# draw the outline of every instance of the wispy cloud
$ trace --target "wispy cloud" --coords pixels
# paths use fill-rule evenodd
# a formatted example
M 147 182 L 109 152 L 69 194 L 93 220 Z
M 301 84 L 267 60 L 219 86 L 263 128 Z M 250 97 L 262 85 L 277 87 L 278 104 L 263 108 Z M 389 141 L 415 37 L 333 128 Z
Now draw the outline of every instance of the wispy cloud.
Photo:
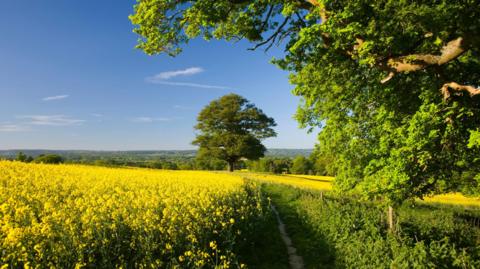
M 193 107 L 181 105 L 174 105 L 173 107 L 174 109 L 183 110 L 188 110 L 193 109 Z
M 99 113 L 91 113 L 90 115 L 94 117 L 101 118 L 99 117 L 104 117 L 104 115 Z
M 153 76 L 149 78 L 149 80 L 154 81 L 163 80 L 167 80 L 175 77 L 182 76 L 189 76 L 204 72 L 204 69 L 199 67 L 191 67 L 182 70 L 178 70 L 162 72 Z
M 162 72 L 156 75 L 145 78 L 146 82 L 157 84 L 173 86 L 188 87 L 208 89 L 218 89 L 227 90 L 231 89 L 230 87 L 215 85 L 186 82 L 179 82 L 169 81 L 169 79 L 181 76 L 189 76 L 204 72 L 204 69 L 199 67 L 191 67 L 186 69 L 173 71 Z
M 135 118 L 130 118 L 130 121 L 137 123 L 145 123 L 162 122 L 169 121 L 172 120 L 168 118 L 164 118 L 158 117 L 160 118 L 150 117 L 133 117 Z
M 44 101 L 51 101 L 65 99 L 69 97 L 69 95 L 57 95 L 55 96 L 51 96 L 43 98 L 41 99 Z
M 18 132 L 27 131 L 30 129 L 27 127 L 22 125 L 16 124 L 0 124 L 0 132 Z
M 227 90 L 232 89 L 232 88 L 225 86 L 214 85 L 202 84 L 194 83 L 182 82 L 178 82 L 160 81 L 152 82 L 152 83 L 166 85 L 175 86 L 192 87 L 196 88 L 213 89 L 220 89 Z
M 52 126 L 65 126 L 80 125 L 86 121 L 84 120 L 72 118 L 64 115 L 27 115 L 25 116 L 18 116 L 17 118 L 26 120 L 28 125 L 29 124 L 33 125 Z

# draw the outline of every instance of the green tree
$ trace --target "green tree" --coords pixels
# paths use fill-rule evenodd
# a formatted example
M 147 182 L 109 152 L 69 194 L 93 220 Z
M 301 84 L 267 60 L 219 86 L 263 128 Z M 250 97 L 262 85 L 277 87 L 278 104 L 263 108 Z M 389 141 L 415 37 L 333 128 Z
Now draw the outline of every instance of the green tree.
M 312 168 L 314 172 L 316 175 L 329 176 L 335 176 L 334 161 L 334 157 L 330 156 L 325 152 L 321 150 L 321 148 L 317 145 L 309 157 L 309 159 L 312 164 Z
M 218 159 L 207 156 L 201 156 L 199 154 L 195 160 L 195 168 L 199 170 L 223 170 L 227 167 L 227 163 L 223 160 Z
M 60 156 L 56 154 L 49 154 L 43 155 L 44 154 L 40 155 L 36 158 L 34 160 L 35 163 L 54 164 L 59 164 L 64 162 L 64 159 Z
M 276 158 L 273 160 L 273 164 L 274 168 L 272 172 L 278 174 L 289 173 L 291 168 L 292 163 L 291 159 L 287 158 Z
M 20 151 L 19 153 L 18 151 L 18 153 L 15 160 L 18 161 L 22 162 L 26 162 L 27 158 L 27 155 L 24 153 Z
M 292 164 L 291 171 L 294 174 L 304 174 L 302 175 L 310 174 L 310 173 L 312 169 L 312 165 L 308 159 L 304 156 L 300 155 L 294 159 Z
M 258 159 L 260 160 L 255 160 L 246 162 L 247 168 L 252 171 L 259 172 L 266 172 L 278 174 L 284 173 L 288 173 L 290 171 L 291 163 L 291 159 L 289 158 L 271 157 L 265 157 L 263 158 Z
M 171 170 L 178 170 L 178 167 L 176 163 L 171 161 L 166 161 L 162 162 L 162 169 Z
M 322 152 L 334 160 L 331 167 L 336 173 L 336 188 L 342 191 L 361 195 L 365 198 L 382 198 L 390 204 L 402 203 L 406 199 L 459 189 L 463 184 L 464 173 L 480 175 L 480 151 L 478 133 L 480 122 L 480 10 L 477 0 L 433 0 L 411 1 L 383 0 L 277 0 L 265 1 L 243 0 L 199 0 L 195 1 L 139 0 L 130 19 L 137 27 L 134 31 L 141 36 L 138 47 L 149 54 L 164 53 L 176 55 L 188 40 L 200 36 L 206 39 L 216 38 L 229 40 L 246 39 L 254 44 L 253 48 L 268 47 L 281 43 L 285 48 L 285 57 L 273 61 L 280 67 L 291 72 L 291 82 L 295 85 L 294 94 L 303 98 L 296 117 L 303 126 L 321 126 L 319 145 Z
M 242 158 L 251 159 L 257 159 L 263 156 L 266 149 L 262 144 L 260 140 L 277 135 L 271 127 L 276 125 L 274 120 L 265 114 L 246 99 L 236 94 L 229 94 L 213 101 L 200 112 L 197 119 L 198 123 L 194 128 L 200 132 L 192 143 L 199 146 L 198 155 L 199 159 L 206 156 L 226 161 L 228 165 L 229 171 L 233 171 L 236 163 Z

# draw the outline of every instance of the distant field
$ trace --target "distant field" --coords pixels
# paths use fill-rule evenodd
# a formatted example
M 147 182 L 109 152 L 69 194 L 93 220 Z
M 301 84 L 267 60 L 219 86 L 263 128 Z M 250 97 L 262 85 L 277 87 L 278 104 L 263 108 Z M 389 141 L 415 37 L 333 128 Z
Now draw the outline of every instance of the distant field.
M 331 182 L 336 178 L 329 176 L 324 176 L 306 175 L 296 175 L 290 174 L 292 175 L 287 175 L 285 176 L 291 177 L 295 177 L 305 179 L 321 181 L 326 181 Z
M 429 203 L 433 203 L 450 205 L 454 205 L 466 207 L 480 207 L 480 198 L 478 197 L 466 197 L 463 195 L 459 193 L 453 193 L 449 194 L 446 194 L 438 195 L 431 197 L 426 197 L 424 198 L 424 202 Z
M 319 190 L 323 190 L 327 191 L 332 190 L 332 185 L 333 177 L 310 176 L 294 175 L 280 175 L 264 174 L 256 173 L 242 172 L 240 174 L 248 178 L 252 178 L 266 182 L 288 185 L 300 188 Z

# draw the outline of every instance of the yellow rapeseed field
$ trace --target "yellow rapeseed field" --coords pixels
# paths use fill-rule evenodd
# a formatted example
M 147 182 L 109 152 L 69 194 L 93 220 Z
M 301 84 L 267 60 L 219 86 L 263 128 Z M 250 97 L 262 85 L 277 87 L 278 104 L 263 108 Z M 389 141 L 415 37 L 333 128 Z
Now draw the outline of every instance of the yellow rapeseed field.
M 480 199 L 478 196 L 477 198 L 473 197 L 466 197 L 463 195 L 459 193 L 448 193 L 450 194 L 446 194 L 438 195 L 430 197 L 426 197 L 424 198 L 424 202 L 430 203 L 434 203 L 451 205 L 455 205 L 467 207 L 480 207 Z
M 319 181 L 328 182 L 333 182 L 334 178 L 335 177 L 330 176 L 326 176 L 308 175 L 296 175 L 292 174 L 287 176 L 292 177 L 294 177 L 306 179 Z
M 333 177 L 328 177 L 296 175 L 274 175 L 270 174 L 248 173 L 241 173 L 243 176 L 265 182 L 287 185 L 300 188 L 319 190 L 323 190 L 327 191 L 332 190 L 332 185 Z
M 79 268 L 83 267 L 96 268 L 214 268 L 245 267 L 238 261 L 235 251 L 235 244 L 244 235 L 254 218 L 261 217 L 263 213 L 259 190 L 254 184 L 246 182 L 239 176 L 206 172 L 182 171 L 165 171 L 141 169 L 118 169 L 71 165 L 47 165 L 0 161 L 0 268 Z

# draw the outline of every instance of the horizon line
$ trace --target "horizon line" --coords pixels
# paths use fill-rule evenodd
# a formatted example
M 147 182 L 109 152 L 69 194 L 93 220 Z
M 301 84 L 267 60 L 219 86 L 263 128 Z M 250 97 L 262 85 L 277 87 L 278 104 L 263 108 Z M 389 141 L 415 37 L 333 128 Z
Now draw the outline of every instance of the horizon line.
M 124 152 L 128 151 L 132 152 L 139 151 L 148 151 L 152 152 L 161 151 L 196 151 L 199 149 L 193 149 L 195 148 L 189 149 L 126 149 L 124 150 L 120 149 L 110 150 L 106 149 L 102 150 L 84 149 L 57 149 L 37 148 L 14 148 L 10 149 L 0 149 L 0 151 L 80 151 L 103 152 Z M 267 148 L 267 152 L 269 150 L 312 150 L 315 148 L 296 148 L 284 147 L 286 148 L 278 147 L 274 147 L 270 148 Z

